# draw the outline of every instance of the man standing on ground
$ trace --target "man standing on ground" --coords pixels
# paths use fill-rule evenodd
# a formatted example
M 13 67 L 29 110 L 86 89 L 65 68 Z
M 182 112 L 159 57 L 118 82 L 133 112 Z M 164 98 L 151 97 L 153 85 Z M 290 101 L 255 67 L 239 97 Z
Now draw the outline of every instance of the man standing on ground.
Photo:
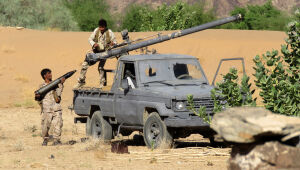
M 60 104 L 62 91 L 63 91 L 63 84 L 66 78 L 62 78 L 60 83 L 59 83 L 57 88 L 53 90 L 48 92 L 43 98 L 41 101 L 38 101 L 41 108 L 42 119 L 41 120 L 42 136 L 44 140 L 42 144 L 42 146 L 47 146 L 47 145 L 49 138 L 49 132 L 51 125 L 53 129 L 53 136 L 54 140 L 53 145 L 57 145 L 61 144 L 60 138 L 63 124 L 62 115 L 62 109 Z M 46 68 L 41 71 L 41 75 L 44 80 L 44 83 L 40 85 L 40 88 L 49 84 L 52 80 L 52 74 L 50 69 Z M 42 97 L 38 94 L 35 94 L 36 99 Z
M 95 29 L 88 39 L 94 53 L 98 53 L 103 52 L 107 50 L 112 46 L 117 44 L 114 33 L 109 29 L 107 28 L 107 24 L 106 20 L 102 19 L 100 19 L 98 23 L 99 27 Z M 86 73 L 89 66 L 87 62 L 85 60 L 82 65 L 81 71 L 79 76 L 77 85 L 73 88 L 79 88 L 86 84 L 85 83 Z M 104 75 L 104 66 L 107 60 L 103 59 L 99 61 L 98 69 L 100 78 L 100 88 L 104 88 L 103 87 L 106 81 Z

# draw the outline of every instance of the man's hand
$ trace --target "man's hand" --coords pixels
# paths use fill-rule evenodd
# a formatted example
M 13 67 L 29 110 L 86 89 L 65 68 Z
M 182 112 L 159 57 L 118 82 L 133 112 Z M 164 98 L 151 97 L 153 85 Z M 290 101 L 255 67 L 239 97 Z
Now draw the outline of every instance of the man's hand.
M 116 44 L 113 42 L 111 42 L 110 45 L 112 47 Z
M 92 48 L 94 49 L 100 45 L 97 43 L 95 43 Z
M 41 95 L 40 94 L 36 94 L 35 92 L 35 99 L 36 101 L 40 101 L 41 99 Z
M 61 83 L 63 84 L 65 82 L 65 78 L 63 78 L 65 77 L 61 78 Z

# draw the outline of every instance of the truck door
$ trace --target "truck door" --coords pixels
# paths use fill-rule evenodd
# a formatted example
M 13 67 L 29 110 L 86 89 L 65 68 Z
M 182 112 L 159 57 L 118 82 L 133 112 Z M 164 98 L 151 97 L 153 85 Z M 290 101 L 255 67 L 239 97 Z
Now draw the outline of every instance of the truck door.
M 137 91 L 136 74 L 136 70 L 135 63 L 133 62 L 123 62 L 122 69 L 119 73 L 121 73 L 121 79 L 118 84 L 116 89 L 115 98 L 115 112 L 118 122 L 123 123 L 125 126 L 126 124 L 133 125 L 138 125 L 139 123 L 139 118 L 137 114 Z M 128 90 L 123 89 L 121 86 L 122 81 L 127 81 L 129 86 Z

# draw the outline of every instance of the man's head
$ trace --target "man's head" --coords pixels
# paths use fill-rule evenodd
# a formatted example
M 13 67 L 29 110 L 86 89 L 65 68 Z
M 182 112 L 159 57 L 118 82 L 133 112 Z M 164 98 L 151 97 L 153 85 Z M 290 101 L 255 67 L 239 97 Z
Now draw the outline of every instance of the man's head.
M 106 20 L 102 19 L 100 19 L 98 23 L 99 27 L 99 31 L 100 29 L 101 33 L 104 33 L 105 32 L 107 27 L 107 23 Z
M 52 77 L 51 70 L 47 68 L 46 68 L 42 70 L 41 73 L 42 78 L 46 81 L 52 81 Z

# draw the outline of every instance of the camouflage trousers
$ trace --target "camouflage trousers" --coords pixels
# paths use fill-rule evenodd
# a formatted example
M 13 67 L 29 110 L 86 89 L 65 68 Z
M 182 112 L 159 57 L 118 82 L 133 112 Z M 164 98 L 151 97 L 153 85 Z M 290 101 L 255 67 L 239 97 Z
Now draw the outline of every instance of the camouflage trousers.
M 53 138 L 56 139 L 60 140 L 63 124 L 62 115 L 62 111 L 56 111 L 54 112 L 48 112 L 44 113 L 43 111 L 42 116 L 41 124 L 42 130 L 42 135 L 43 139 L 48 139 L 49 137 L 49 131 L 51 127 L 53 131 Z
M 104 85 L 106 81 L 104 74 L 105 74 L 104 67 L 104 66 L 106 62 L 106 60 L 100 60 L 98 65 L 98 69 L 100 80 L 100 87 L 101 89 Z M 87 70 L 89 66 L 87 62 L 85 60 L 82 65 L 82 66 L 79 78 L 78 79 L 78 83 L 85 83 L 86 76 Z

